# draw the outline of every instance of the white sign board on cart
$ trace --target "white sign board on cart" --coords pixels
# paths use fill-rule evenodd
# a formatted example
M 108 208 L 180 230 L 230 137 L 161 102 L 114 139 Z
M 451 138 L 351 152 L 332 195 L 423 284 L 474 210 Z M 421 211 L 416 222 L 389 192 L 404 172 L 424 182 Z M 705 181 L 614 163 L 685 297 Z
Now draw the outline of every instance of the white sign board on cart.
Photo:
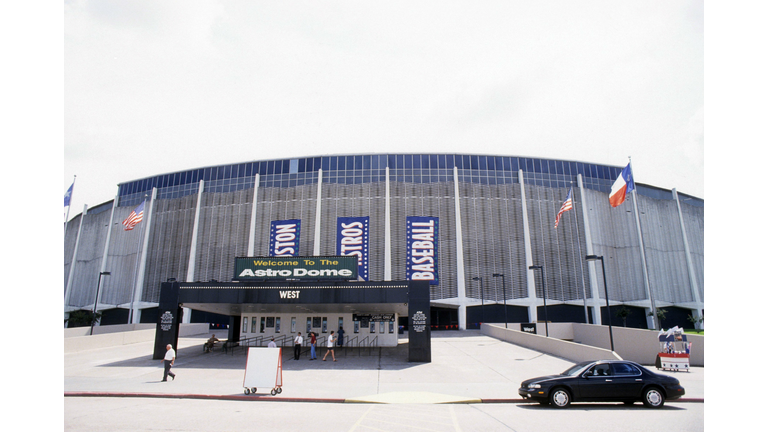
M 272 390 L 272 395 L 282 392 L 282 379 L 281 348 L 273 348 L 249 347 L 243 385 L 246 394 L 254 392 L 259 388 Z

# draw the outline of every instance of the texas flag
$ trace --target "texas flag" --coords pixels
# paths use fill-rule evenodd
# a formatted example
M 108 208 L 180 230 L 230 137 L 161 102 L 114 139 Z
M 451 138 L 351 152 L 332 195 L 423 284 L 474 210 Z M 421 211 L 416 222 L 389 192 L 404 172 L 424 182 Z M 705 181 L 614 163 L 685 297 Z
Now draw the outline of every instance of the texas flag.
M 616 207 L 625 202 L 626 194 L 634 190 L 635 188 L 634 181 L 629 163 L 623 170 L 612 186 L 609 196 L 609 201 L 612 207 Z

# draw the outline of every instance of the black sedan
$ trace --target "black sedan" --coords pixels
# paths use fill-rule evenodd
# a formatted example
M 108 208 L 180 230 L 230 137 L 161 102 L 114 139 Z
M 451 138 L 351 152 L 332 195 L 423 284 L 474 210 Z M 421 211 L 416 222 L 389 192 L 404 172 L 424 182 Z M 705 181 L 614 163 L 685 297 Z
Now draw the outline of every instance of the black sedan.
M 519 393 L 523 398 L 536 401 L 543 405 L 549 404 L 558 408 L 566 408 L 573 402 L 622 402 L 630 404 L 640 400 L 648 408 L 661 408 L 665 401 L 677 399 L 684 395 L 685 391 L 676 378 L 655 373 L 636 363 L 628 361 L 600 360 L 578 363 L 560 374 L 529 379 L 522 382 Z

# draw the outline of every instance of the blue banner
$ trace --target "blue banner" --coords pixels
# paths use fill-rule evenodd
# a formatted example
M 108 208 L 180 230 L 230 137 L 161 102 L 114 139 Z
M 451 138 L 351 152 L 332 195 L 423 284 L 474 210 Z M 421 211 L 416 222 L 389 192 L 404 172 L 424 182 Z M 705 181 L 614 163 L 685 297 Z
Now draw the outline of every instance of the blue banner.
M 337 255 L 342 256 L 357 256 L 358 262 L 358 280 L 369 281 L 369 217 L 337 217 Z
M 299 256 L 300 227 L 301 223 L 301 219 L 292 219 L 294 220 L 271 221 L 270 237 L 269 256 L 281 257 L 284 256 Z
M 438 272 L 438 217 L 430 217 L 408 216 L 406 220 L 407 250 L 406 280 L 426 280 L 430 281 L 430 285 L 435 285 L 439 284 Z

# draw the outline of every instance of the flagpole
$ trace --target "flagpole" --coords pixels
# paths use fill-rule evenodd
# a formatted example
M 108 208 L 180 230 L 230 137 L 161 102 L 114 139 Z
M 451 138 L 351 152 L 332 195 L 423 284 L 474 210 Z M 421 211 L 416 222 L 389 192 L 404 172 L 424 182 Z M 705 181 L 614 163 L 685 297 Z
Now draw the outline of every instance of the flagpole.
M 70 195 L 69 201 L 69 205 L 67 207 L 67 212 L 65 218 L 65 219 L 64 231 L 66 235 L 66 230 L 68 222 L 69 216 L 69 212 L 71 208 L 72 203 L 72 199 L 74 192 L 74 187 L 76 180 L 76 175 L 74 175 L 73 184 L 72 182 L 71 188 L 72 192 Z
M 641 252 L 641 259 L 644 279 L 645 289 L 650 301 L 652 324 L 655 329 L 656 327 L 656 311 L 655 300 L 651 290 L 647 266 L 646 254 L 637 203 L 637 194 L 636 192 L 637 186 L 636 184 L 632 191 L 633 200 L 633 205 Z M 633 184 L 635 177 L 634 170 L 632 165 L 631 156 L 629 158 L 629 165 Z
M 573 195 L 571 195 L 573 209 L 574 211 L 574 218 L 576 219 L 577 243 L 579 251 L 578 256 L 582 256 L 581 250 L 580 235 L 578 223 L 577 209 L 576 211 L 575 206 L 576 201 Z M 589 313 L 588 309 L 585 282 L 582 278 L 582 292 L 584 307 L 585 319 L 585 323 L 589 325 Z M 583 276 L 583 261 L 579 260 L 582 272 Z M 571 181 L 570 186 L 571 194 L 573 189 L 573 181 Z
M 144 232 L 144 227 L 145 223 L 141 227 L 142 234 L 137 239 L 137 252 L 134 270 L 134 275 L 133 284 L 135 288 L 137 276 L 139 263 L 139 259 L 141 251 L 142 240 Z M 132 322 L 133 311 L 135 298 L 135 290 L 136 289 L 132 290 L 131 301 L 129 312 L 128 324 L 131 324 Z M 146 209 L 146 202 L 147 194 L 145 194 L 143 204 L 143 208 Z M 142 220 L 143 222 L 143 215 Z

